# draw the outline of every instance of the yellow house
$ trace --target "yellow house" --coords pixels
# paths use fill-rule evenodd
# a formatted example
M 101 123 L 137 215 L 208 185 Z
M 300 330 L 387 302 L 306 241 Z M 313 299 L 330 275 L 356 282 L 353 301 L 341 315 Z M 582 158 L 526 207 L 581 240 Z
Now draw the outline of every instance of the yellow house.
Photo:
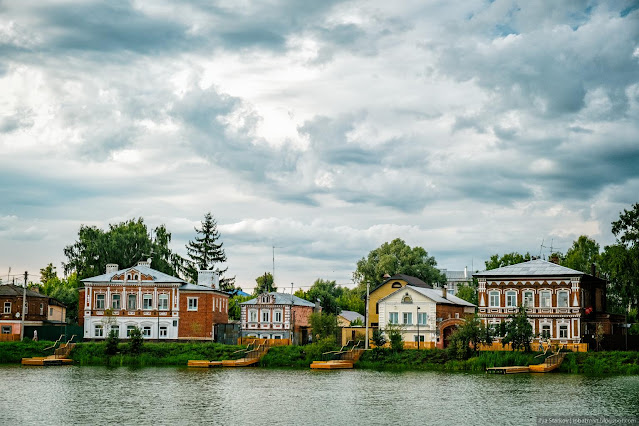
M 379 300 L 387 296 L 401 288 L 409 285 L 417 287 L 428 288 L 432 289 L 433 286 L 423 281 L 418 278 L 403 274 L 397 274 L 387 278 L 382 283 L 370 291 L 369 300 L 369 317 L 367 320 L 369 327 L 379 327 Z

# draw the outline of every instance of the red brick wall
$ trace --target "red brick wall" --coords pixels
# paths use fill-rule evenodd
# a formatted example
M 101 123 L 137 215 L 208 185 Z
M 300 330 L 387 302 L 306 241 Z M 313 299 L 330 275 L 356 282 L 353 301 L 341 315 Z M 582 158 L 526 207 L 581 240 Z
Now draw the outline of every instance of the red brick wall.
M 294 320 L 294 325 L 297 329 L 297 327 L 310 327 L 310 315 L 313 313 L 314 309 L 313 307 L 301 306 L 293 306 Z
M 464 315 L 471 316 L 474 314 L 464 314 L 464 310 L 463 306 L 458 306 L 439 304 L 439 302 L 436 306 L 436 314 L 437 318 L 443 318 L 444 320 L 453 318 L 452 319 L 456 318 L 455 314 L 458 314 L 458 318 L 462 319 L 466 317 Z
M 28 312 L 26 316 L 25 320 L 30 321 L 42 321 L 47 320 L 48 308 L 48 298 L 31 297 L 27 297 Z M 0 298 L 0 319 L 5 320 L 16 320 L 16 312 L 22 314 L 22 297 L 9 296 L 7 297 Z M 4 314 L 4 302 L 11 302 L 11 314 Z M 40 316 L 40 305 L 43 304 L 43 314 Z
M 228 323 L 228 297 L 210 292 L 195 292 L 181 291 L 179 303 L 180 319 L 178 330 L 178 338 L 212 338 L 212 329 L 214 324 L 223 323 Z M 193 297 L 198 298 L 198 311 L 188 311 L 188 298 Z
M 81 289 L 79 290 L 78 311 L 78 324 L 81 326 L 85 325 L 84 324 L 84 313 L 85 293 L 85 289 Z

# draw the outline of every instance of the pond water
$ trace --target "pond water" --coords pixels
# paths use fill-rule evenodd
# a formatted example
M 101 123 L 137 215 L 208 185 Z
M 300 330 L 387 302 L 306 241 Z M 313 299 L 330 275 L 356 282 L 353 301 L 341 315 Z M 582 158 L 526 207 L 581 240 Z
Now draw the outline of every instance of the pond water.
M 56 425 L 61 424 L 126 424 L 149 425 L 171 424 L 270 425 L 379 425 L 394 424 L 407 425 L 426 424 L 431 425 L 536 424 L 538 416 L 580 415 L 639 416 L 639 376 L 592 377 L 561 374 L 529 375 L 489 375 L 481 373 L 403 372 L 399 373 L 362 370 L 325 371 L 258 369 L 119 368 L 66 366 L 62 367 L 29 367 L 0 365 L 0 382 L 3 392 L 0 402 L 0 424 Z

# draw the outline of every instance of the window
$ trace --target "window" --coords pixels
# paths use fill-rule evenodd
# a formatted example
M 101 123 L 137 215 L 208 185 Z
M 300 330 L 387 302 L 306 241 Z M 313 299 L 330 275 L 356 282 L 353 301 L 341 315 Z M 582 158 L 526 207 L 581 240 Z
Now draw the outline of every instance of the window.
M 376 303 L 376 314 L 379 314 L 379 303 Z
M 53 316 L 53 309 L 51 306 L 49 309 L 49 316 Z
M 559 328 L 559 338 L 568 338 L 568 326 L 566 325 L 560 325 Z
M 128 310 L 136 310 L 137 308 L 137 298 L 135 294 L 129 294 L 128 297 L 128 305 L 127 303 Z
M 115 334 L 116 337 L 119 337 L 120 329 L 119 325 L 112 325 L 111 328 L 111 332 Z
M 148 310 L 152 309 L 152 295 L 150 294 L 144 294 L 143 297 L 143 309 Z
M 419 325 L 425 325 L 427 324 L 427 320 L 428 314 L 426 313 L 418 313 L 418 317 L 417 315 Z
M 450 295 L 454 295 L 455 293 L 455 289 L 449 289 L 448 291 L 447 289 L 447 294 Z
M 6 314 L 10 314 L 11 312 L 11 302 L 5 302 L 4 305 L 4 309 L 3 313 Z
M 121 295 L 119 294 L 113 294 L 112 297 L 112 301 L 111 308 L 114 310 L 120 310 L 121 308 Z
M 410 312 L 404 312 L 403 315 L 403 323 L 406 324 L 412 324 L 412 313 Z
M 130 337 L 131 333 L 136 329 L 136 326 L 132 326 L 131 325 L 127 326 L 127 331 L 126 336 L 129 337 Z
M 540 297 L 540 306 L 543 308 L 551 307 L 551 293 L 548 291 L 542 291 Z
M 566 291 L 560 291 L 559 293 L 558 291 L 557 302 L 557 306 L 560 307 L 568 307 L 568 292 Z
M 160 294 L 159 297 L 158 301 L 159 303 L 159 309 L 162 310 L 168 310 L 169 295 L 167 294 Z
M 531 291 L 525 291 L 523 295 L 523 300 L 524 298 L 523 305 L 526 307 L 533 307 L 534 305 L 534 293 Z
M 103 294 L 97 294 L 96 297 L 96 304 L 95 308 L 98 309 L 104 309 L 105 307 L 105 295 Z
M 281 323 L 282 321 L 282 311 L 278 310 L 277 310 L 275 311 L 274 312 L 274 322 Z
M 2 334 L 11 334 L 12 331 L 12 327 L 10 326 L 2 326 Z
M 396 281 L 392 283 L 391 288 L 400 288 L 402 287 L 401 283 Z
M 249 322 L 257 322 L 257 310 L 250 310 L 249 313 Z
M 488 294 L 490 294 L 490 307 L 498 307 L 500 306 L 499 297 L 500 295 L 498 291 L 492 291 Z
M 95 327 L 95 337 L 104 337 L 104 330 L 103 325 L 99 324 L 96 324 Z
M 161 326 L 159 330 L 159 335 L 161 338 L 165 338 L 168 337 L 168 327 L 164 326 Z
M 548 338 L 552 337 L 551 332 L 551 326 L 547 324 L 543 324 L 545 325 L 542 325 L 542 337 L 547 338 Z
M 406 304 L 411 303 L 413 302 L 412 298 L 407 294 L 403 297 L 402 302 L 402 303 Z
M 515 307 L 517 306 L 516 297 L 516 292 L 514 291 L 507 291 L 506 294 L 506 306 L 509 307 Z
M 188 310 L 191 311 L 197 311 L 198 309 L 198 299 L 193 297 L 189 297 L 188 300 Z
M 40 315 L 44 315 L 44 305 L 42 302 L 40 305 Z
M 398 324 L 398 312 L 390 312 L 389 314 L 389 318 L 388 323 L 391 324 Z
M 419 335 L 419 342 L 424 342 L 425 340 L 425 336 L 423 335 Z M 418 340 L 418 336 L 416 335 L 414 335 L 414 342 L 417 342 Z
M 151 337 L 151 327 L 149 326 L 144 326 L 142 332 L 143 337 Z
M 261 315 L 261 322 L 269 322 L 270 314 L 271 313 L 267 310 L 262 310 Z

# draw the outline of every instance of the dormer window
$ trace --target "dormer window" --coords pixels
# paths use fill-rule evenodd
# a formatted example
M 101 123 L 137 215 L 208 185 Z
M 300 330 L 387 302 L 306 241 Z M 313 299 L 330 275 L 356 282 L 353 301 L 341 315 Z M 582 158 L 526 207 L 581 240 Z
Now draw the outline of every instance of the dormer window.
M 401 283 L 396 281 L 397 282 L 393 282 L 391 287 L 394 288 L 400 288 L 402 287 Z
M 127 280 L 131 280 L 131 274 L 127 274 Z
M 402 298 L 402 303 L 406 304 L 413 303 L 413 301 L 411 297 L 407 294 Z

